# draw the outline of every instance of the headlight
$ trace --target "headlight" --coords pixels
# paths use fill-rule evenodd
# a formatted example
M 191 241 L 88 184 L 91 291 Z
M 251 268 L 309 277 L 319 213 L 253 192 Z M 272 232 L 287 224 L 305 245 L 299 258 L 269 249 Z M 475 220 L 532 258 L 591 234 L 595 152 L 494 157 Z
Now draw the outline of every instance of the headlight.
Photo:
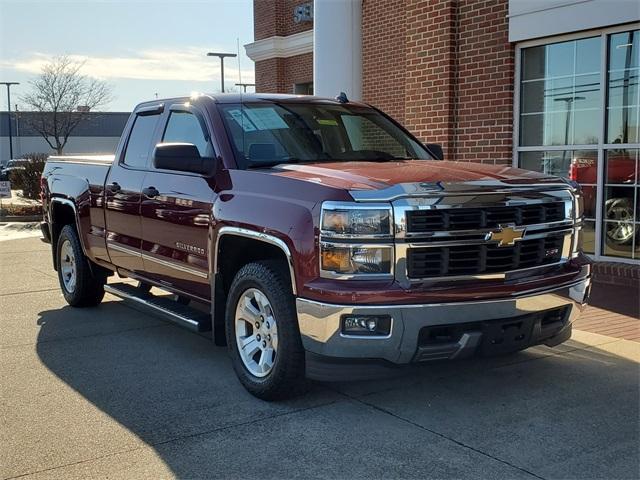
M 321 270 L 324 272 L 329 272 L 329 277 L 345 275 L 389 275 L 392 271 L 391 269 L 393 261 L 393 247 L 385 245 L 356 245 L 327 243 L 323 242 L 320 246 L 321 262 Z
M 391 207 L 386 205 L 371 204 L 367 205 L 354 205 L 337 202 L 324 202 L 321 217 L 321 233 L 327 237 L 358 238 L 374 238 L 393 237 Z

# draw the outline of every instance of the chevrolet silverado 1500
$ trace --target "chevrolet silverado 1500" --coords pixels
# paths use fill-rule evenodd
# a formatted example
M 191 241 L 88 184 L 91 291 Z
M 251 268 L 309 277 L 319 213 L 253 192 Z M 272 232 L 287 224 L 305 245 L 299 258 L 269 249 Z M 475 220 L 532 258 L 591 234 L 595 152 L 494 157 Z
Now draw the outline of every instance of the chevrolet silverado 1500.
M 49 240 L 62 291 L 69 305 L 80 307 L 98 306 L 106 290 L 197 331 L 211 331 L 216 345 L 227 344 L 238 378 L 251 393 L 265 399 L 281 398 L 297 392 L 307 378 L 330 380 L 366 377 L 397 365 L 514 352 L 537 344 L 556 345 L 570 338 L 573 321 L 587 302 L 592 267 L 581 251 L 582 193 L 573 181 L 508 167 L 443 161 L 439 145 L 425 145 L 381 111 L 362 103 L 302 96 L 225 94 L 158 100 L 138 105 L 129 120 L 114 156 L 61 156 L 49 158 L 42 179 L 45 241 Z M 117 283 L 106 279 L 114 274 L 131 279 Z

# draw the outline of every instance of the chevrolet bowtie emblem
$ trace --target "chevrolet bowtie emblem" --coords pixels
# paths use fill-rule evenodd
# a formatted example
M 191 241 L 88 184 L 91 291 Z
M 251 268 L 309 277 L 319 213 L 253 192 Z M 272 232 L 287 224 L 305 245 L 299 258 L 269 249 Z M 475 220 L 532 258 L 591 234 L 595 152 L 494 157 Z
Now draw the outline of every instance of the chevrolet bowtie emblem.
M 513 246 L 515 242 L 520 240 L 524 237 L 525 231 L 525 227 L 517 227 L 512 224 L 508 225 L 500 225 L 498 230 L 489 232 L 484 239 L 487 241 L 498 241 L 498 247 Z

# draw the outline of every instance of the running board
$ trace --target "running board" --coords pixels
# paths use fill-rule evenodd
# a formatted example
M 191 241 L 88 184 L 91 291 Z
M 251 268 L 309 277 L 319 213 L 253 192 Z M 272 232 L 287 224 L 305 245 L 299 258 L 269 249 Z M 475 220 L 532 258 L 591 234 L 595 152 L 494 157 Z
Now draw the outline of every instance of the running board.
M 136 304 L 153 313 L 158 314 L 179 325 L 195 332 L 201 332 L 211 330 L 211 322 L 210 315 L 201 311 L 179 303 L 169 298 L 154 295 L 150 293 L 142 291 L 133 285 L 125 283 L 117 283 L 115 284 L 106 284 L 104 288 L 106 292 Z

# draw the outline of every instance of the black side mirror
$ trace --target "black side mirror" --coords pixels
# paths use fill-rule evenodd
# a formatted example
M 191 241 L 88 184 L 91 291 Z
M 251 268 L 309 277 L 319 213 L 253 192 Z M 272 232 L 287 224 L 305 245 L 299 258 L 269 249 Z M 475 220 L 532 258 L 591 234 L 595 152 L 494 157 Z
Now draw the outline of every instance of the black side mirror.
M 197 148 L 194 144 L 186 143 L 158 143 L 154 149 L 153 154 L 153 164 L 155 168 L 169 170 L 201 174 L 208 174 L 213 173 L 216 162 L 214 158 L 201 156 Z
M 442 147 L 440 144 L 425 144 L 425 146 L 429 152 L 435 159 L 440 160 L 444 160 L 444 155 Z

